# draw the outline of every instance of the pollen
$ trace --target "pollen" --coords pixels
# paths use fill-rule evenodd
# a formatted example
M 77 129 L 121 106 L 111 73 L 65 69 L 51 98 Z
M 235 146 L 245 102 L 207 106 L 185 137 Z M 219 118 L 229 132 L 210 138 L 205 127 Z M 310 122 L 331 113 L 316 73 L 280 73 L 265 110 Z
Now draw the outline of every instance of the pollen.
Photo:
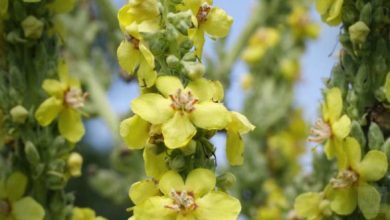
M 197 100 L 190 91 L 186 92 L 184 92 L 180 89 L 178 89 L 176 93 L 169 96 L 172 101 L 171 106 L 174 110 L 190 113 L 195 110 L 195 106 L 194 105 L 198 102 L 198 98 Z
M 86 99 L 88 95 L 88 93 L 84 93 L 80 90 L 82 89 L 72 88 L 71 88 L 65 93 L 64 100 L 66 105 L 75 109 L 78 109 L 84 107 Z
M 196 17 L 198 21 L 198 23 L 202 23 L 208 20 L 207 19 L 207 18 L 210 11 L 212 7 L 206 3 L 204 3 L 199 9 L 197 13 Z
M 336 178 L 332 178 L 330 182 L 333 188 L 337 189 L 346 188 L 351 186 L 356 182 L 358 181 L 359 177 L 359 175 L 355 172 L 352 170 L 345 170 L 341 172 L 340 172 Z
M 173 204 L 165 206 L 167 207 L 165 208 L 169 208 L 179 212 L 183 212 L 186 213 L 190 211 L 194 211 L 197 207 L 196 203 L 195 202 L 194 195 L 192 192 L 182 191 L 178 191 L 172 190 L 170 194 L 171 198 L 174 200 Z
M 308 141 L 318 143 L 322 143 L 326 140 L 330 138 L 332 134 L 330 126 L 321 119 L 318 119 L 315 123 L 313 128 L 310 131 L 310 135 L 308 139 Z

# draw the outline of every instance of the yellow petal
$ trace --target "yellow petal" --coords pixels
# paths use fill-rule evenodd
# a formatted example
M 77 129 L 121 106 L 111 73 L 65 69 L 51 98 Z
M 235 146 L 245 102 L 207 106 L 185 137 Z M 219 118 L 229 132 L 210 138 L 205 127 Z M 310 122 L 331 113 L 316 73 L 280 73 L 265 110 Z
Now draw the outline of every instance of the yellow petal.
M 119 9 L 117 16 L 118 21 L 119 21 L 120 28 L 121 28 L 124 33 L 125 31 L 126 26 L 130 25 L 134 20 L 130 14 L 128 12 L 130 8 L 130 5 L 127 4 L 125 5 Z
M 229 162 L 232 166 L 242 165 L 243 163 L 244 157 L 243 159 L 244 153 L 244 143 L 240 135 L 237 131 L 229 130 L 227 130 L 227 137 L 226 152 L 227 158 Z
M 186 114 L 181 112 L 176 112 L 174 116 L 168 122 L 164 123 L 162 127 L 162 131 L 164 138 L 164 142 L 167 147 L 171 149 L 183 147 L 184 146 L 190 142 L 192 138 L 196 133 L 196 128 L 194 127 Z
M 141 42 L 140 42 L 139 46 L 139 50 L 143 56 L 146 61 L 147 65 L 148 64 L 153 70 L 155 66 L 154 60 L 154 56 L 148 48 Z
M 232 197 L 225 193 L 221 192 L 210 192 L 201 198 L 196 200 L 198 207 L 195 211 L 194 215 L 199 219 L 225 220 L 235 220 L 237 219 L 241 209 L 240 202 L 236 198 Z
M 173 116 L 173 110 L 170 106 L 171 102 L 169 100 L 158 94 L 152 93 L 148 93 L 142 95 L 131 102 L 131 107 L 133 112 L 138 115 L 143 119 L 153 124 L 161 124 L 165 122 Z
M 57 98 L 63 97 L 64 93 L 67 88 L 66 89 L 66 85 L 61 82 L 57 80 L 49 79 L 45 79 L 42 85 L 42 87 L 50 96 L 54 96 L 59 97 Z
M 184 182 L 181 176 L 176 172 L 171 170 L 171 171 L 166 172 L 161 178 L 159 182 L 159 187 L 162 193 L 167 196 L 170 196 L 172 191 L 180 191 L 184 189 Z
M 328 111 L 329 118 L 328 118 L 331 123 L 332 123 L 338 119 L 341 115 L 341 114 L 343 107 L 341 92 L 339 88 L 336 87 L 326 91 L 325 97 L 326 95 L 326 107 Z
M 118 62 L 122 69 L 125 71 L 129 74 L 133 74 L 137 66 L 139 65 L 141 57 L 141 53 L 136 49 L 135 49 L 133 44 L 131 43 L 126 40 L 121 42 L 117 50 L 117 52 Z
M 185 186 L 187 190 L 192 192 L 194 193 L 196 197 L 201 197 L 207 193 L 215 189 L 216 179 L 214 173 L 207 169 L 200 168 L 193 170 L 192 170 L 188 175 L 185 182 Z
M 203 24 L 202 24 L 207 34 L 214 38 L 219 38 L 226 37 L 230 30 L 231 26 L 233 23 L 233 18 L 230 16 L 223 10 L 219 8 L 215 7 L 213 7 L 210 12 L 205 23 Z
M 196 54 L 198 58 L 200 58 L 202 57 L 204 42 L 205 44 L 204 30 L 201 28 L 198 29 L 196 28 L 192 29 L 189 29 L 188 32 L 190 39 L 192 39 L 196 50 Z
M 214 89 L 209 81 L 204 78 L 199 78 L 199 79 L 192 81 L 187 85 L 186 90 L 190 90 L 192 94 L 199 99 L 200 102 L 205 101 L 211 101 L 212 98 L 214 94 Z
M 50 97 L 43 102 L 36 111 L 35 113 L 35 117 L 38 122 L 41 126 L 47 126 L 56 118 L 63 107 L 62 102 L 62 100 L 60 100 L 55 97 Z
M 307 218 L 311 217 L 316 216 L 322 212 L 319 210 L 319 206 L 322 199 L 320 193 L 308 192 L 303 194 L 300 195 L 295 199 L 294 208 L 298 215 L 302 217 L 307 217 Z
M 136 206 L 134 210 L 134 215 L 136 220 L 176 220 L 177 215 L 177 211 L 174 210 L 170 208 L 166 208 L 168 207 L 166 206 L 173 205 L 173 200 L 169 198 L 156 196 L 157 197 L 152 197 L 148 199 L 140 205 Z
M 178 7 L 179 10 L 185 10 L 190 9 L 195 16 L 198 12 L 200 7 L 205 3 L 209 4 L 207 5 L 212 5 L 213 1 L 214 0 L 183 0 L 183 3 L 184 7 Z
M 320 15 L 326 14 L 329 9 L 331 5 L 334 0 L 317 0 L 316 3 L 316 8 Z
M 358 196 L 357 193 L 356 189 L 353 187 L 347 187 L 349 188 L 344 188 L 335 190 L 332 194 L 331 203 L 331 209 L 336 213 L 342 215 L 348 215 L 350 214 L 356 209 Z
M 45 211 L 41 205 L 31 197 L 25 197 L 13 203 L 12 212 L 11 216 L 13 216 L 14 217 L 9 219 L 20 220 L 27 220 L 25 219 L 34 220 L 40 220 L 44 219 L 45 213 Z
M 216 80 L 213 80 L 209 82 L 211 83 L 213 90 L 212 101 L 217 102 L 222 102 L 224 98 L 224 90 L 223 86 L 221 82 Z
M 388 165 L 388 163 L 386 155 L 382 152 L 378 150 L 371 150 L 365 155 L 363 159 L 360 163 L 358 167 L 358 171 L 361 178 L 367 181 L 377 181 L 384 177 L 387 171 Z
M 249 120 L 243 115 L 238 112 L 231 111 L 233 112 L 229 113 L 231 114 L 232 121 L 230 123 L 228 127 L 228 129 L 239 132 L 240 134 L 244 134 L 255 129 L 255 126 L 249 122 Z
M 156 0 L 132 0 L 134 1 L 129 1 L 129 7 L 130 5 L 128 12 L 137 22 L 143 21 L 144 20 L 153 19 L 159 16 L 158 1 Z
M 168 171 L 168 167 L 166 161 L 166 152 L 164 151 L 160 153 L 157 153 L 157 149 L 154 145 L 150 145 L 146 147 L 145 148 L 143 154 L 144 162 L 145 172 L 147 176 L 152 177 L 156 179 L 160 179 L 163 174 L 167 171 Z
M 149 198 L 153 196 L 159 195 L 159 189 L 154 181 L 150 179 L 146 179 L 148 180 L 143 180 L 135 183 L 130 187 L 129 192 L 129 196 L 132 201 L 136 205 L 140 204 Z
M 379 212 L 380 206 L 381 196 L 374 186 L 372 186 L 369 184 L 365 183 L 361 183 L 358 187 L 358 204 L 359 208 L 363 214 L 366 219 L 371 219 L 377 216 Z
M 343 139 L 348 136 L 351 130 L 351 121 L 347 115 L 343 115 L 341 118 L 336 121 L 331 125 L 332 129 L 332 134 L 335 135 L 336 138 Z
M 338 19 L 340 17 L 343 4 L 344 0 L 335 0 L 331 5 L 331 6 L 328 10 L 328 15 L 326 19 L 327 22 L 331 22 Z
M 180 88 L 183 92 L 184 89 L 182 84 L 179 78 L 172 76 L 161 76 L 157 78 L 156 82 L 156 86 L 158 90 L 163 96 L 168 97 L 171 95 L 176 94 L 176 93 Z
M 144 87 L 149 88 L 153 86 L 154 85 L 157 78 L 157 74 L 156 71 L 143 60 L 142 59 L 137 73 L 138 79 L 138 81 L 141 87 Z
M 137 115 L 132 116 L 132 117 L 125 120 L 121 122 L 120 127 L 120 134 L 129 148 L 134 149 L 143 149 L 146 144 L 149 138 L 149 134 L 150 124 Z
M 8 193 L 7 199 L 11 201 L 12 202 L 17 200 L 21 198 L 25 193 L 28 182 L 28 180 L 26 176 L 23 173 L 19 172 L 14 172 L 7 178 L 5 186 L 6 190 L 7 195 Z
M 79 141 L 84 136 L 85 130 L 82 122 L 81 115 L 80 113 L 75 110 L 70 108 L 66 108 L 60 113 L 58 125 L 61 135 L 70 142 L 75 143 Z
M 358 168 L 361 158 L 361 149 L 359 144 L 357 140 L 353 138 L 349 137 L 348 136 L 345 140 L 344 145 L 344 149 L 348 162 L 349 166 L 354 170 L 356 171 L 360 168 Z
M 211 102 L 212 101 L 206 101 L 195 105 L 195 110 L 190 114 L 191 116 L 191 121 L 198 127 L 209 130 L 218 130 L 226 128 L 229 123 L 230 123 L 231 119 L 229 111 L 225 108 L 223 104 Z

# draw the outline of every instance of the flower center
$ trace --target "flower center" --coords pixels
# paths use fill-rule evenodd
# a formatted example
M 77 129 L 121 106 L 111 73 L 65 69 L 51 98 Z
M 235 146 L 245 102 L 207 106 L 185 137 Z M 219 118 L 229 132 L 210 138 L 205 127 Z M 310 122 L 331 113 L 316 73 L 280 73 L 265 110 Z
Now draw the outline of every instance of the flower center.
M 171 197 L 174 201 L 174 203 L 170 205 L 164 206 L 167 208 L 169 208 L 179 212 L 183 212 L 186 213 L 190 211 L 194 211 L 197 207 L 196 203 L 195 202 L 194 194 L 192 192 L 182 191 L 178 191 L 172 190 L 170 194 Z
M 80 89 L 74 88 L 70 88 L 65 94 L 65 101 L 66 105 L 76 109 L 84 107 L 84 104 L 86 99 L 88 95 L 87 93 L 83 93 Z
M 212 7 L 206 3 L 204 3 L 199 9 L 196 16 L 197 19 L 199 24 L 204 22 L 207 21 L 207 17 Z
M 323 142 L 331 137 L 331 130 L 330 126 L 321 119 L 318 119 L 315 123 L 313 128 L 311 129 L 309 139 L 308 137 L 308 141 L 313 142 L 319 143 L 323 143 Z
M 0 217 L 1 215 L 4 216 L 8 216 L 11 211 L 11 207 L 9 203 L 10 202 L 8 202 L 4 200 L 0 200 Z
M 351 170 L 347 170 L 340 172 L 336 178 L 332 178 L 330 182 L 333 188 L 337 189 L 344 188 L 352 186 L 355 182 L 357 182 L 359 177 L 357 173 Z
M 131 44 L 132 42 L 133 47 L 138 50 L 139 48 L 140 40 L 139 40 L 136 38 L 130 35 L 127 35 L 126 38 L 126 40 L 130 42 Z
M 190 91 L 186 92 L 187 93 L 184 92 L 180 89 L 179 88 L 175 94 L 169 96 L 172 101 L 171 106 L 174 110 L 183 111 L 190 113 L 195 110 L 194 104 L 195 105 L 198 101 L 199 100 L 195 98 Z

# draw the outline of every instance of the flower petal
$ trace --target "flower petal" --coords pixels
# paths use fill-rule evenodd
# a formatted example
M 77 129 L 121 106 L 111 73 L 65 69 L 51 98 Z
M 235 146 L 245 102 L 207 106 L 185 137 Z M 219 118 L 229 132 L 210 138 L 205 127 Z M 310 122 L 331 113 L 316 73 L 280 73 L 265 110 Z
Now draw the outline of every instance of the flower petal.
M 59 97 L 57 98 L 63 97 L 64 93 L 66 89 L 66 85 L 63 83 L 57 80 L 49 79 L 45 79 L 42 85 L 43 90 L 49 94 L 50 96 L 54 96 Z
M 255 129 L 255 126 L 249 122 L 249 120 L 243 115 L 237 112 L 232 111 L 230 114 L 232 119 L 228 127 L 230 130 L 239 132 L 240 134 L 244 134 Z
M 331 197 L 331 209 L 336 213 L 342 215 L 348 215 L 352 213 L 356 208 L 357 204 L 357 193 L 356 189 L 352 187 L 347 187 L 349 188 L 338 189 L 333 191 Z
M 25 219 L 34 220 L 43 220 L 45 215 L 45 211 L 41 205 L 32 198 L 30 197 L 25 197 L 13 203 L 12 211 L 13 217 L 14 215 L 15 220 L 27 220 Z
M 325 121 L 329 121 L 328 120 L 332 123 L 337 120 L 340 116 L 342 111 L 343 105 L 342 101 L 342 97 L 341 92 L 339 88 L 336 87 L 326 91 L 325 95 L 326 103 L 326 107 L 328 115 L 329 118 L 325 119 Z
M 154 56 L 148 48 L 142 43 L 140 43 L 139 46 L 139 50 L 143 56 L 143 57 L 146 61 L 147 65 L 148 64 L 153 70 L 155 66 L 154 60 Z
M 181 10 L 185 10 L 189 9 L 194 13 L 192 14 L 197 14 L 199 10 L 199 8 L 203 5 L 201 4 L 207 3 L 208 5 L 212 5 L 213 1 L 214 0 L 183 0 L 184 7 L 180 7 L 177 9 Z
M 343 116 L 332 124 L 332 132 L 337 138 L 342 139 L 343 139 L 348 136 L 351 130 L 351 121 L 347 115 L 343 115 Z
M 64 137 L 69 141 L 73 143 L 80 141 L 80 139 L 84 136 L 85 132 L 85 131 L 81 117 L 81 114 L 75 110 L 70 108 L 65 108 L 61 113 L 59 117 L 58 127 L 61 134 Z
M 177 213 L 174 209 L 167 208 L 168 205 L 172 205 L 173 204 L 173 200 L 169 198 L 165 197 L 154 196 L 156 197 L 151 197 L 144 202 L 140 205 L 136 206 L 134 209 L 134 215 L 136 220 L 176 220 Z
M 159 186 L 160 190 L 164 195 L 169 196 L 171 195 L 172 190 L 176 191 L 180 191 L 184 189 L 184 182 L 181 176 L 175 171 L 171 170 L 171 171 L 166 172 L 161 178 L 159 182 Z
M 56 118 L 63 107 L 62 104 L 62 100 L 60 100 L 55 97 L 51 97 L 47 99 L 38 107 L 38 108 L 35 113 L 35 117 L 38 122 L 41 126 L 47 126 Z
M 388 165 L 388 163 L 386 155 L 382 152 L 378 150 L 371 150 L 365 155 L 363 159 L 360 163 L 358 167 L 358 171 L 361 178 L 367 181 L 377 181 L 384 177 L 387 171 Z
M 198 98 L 200 102 L 205 101 L 211 101 L 213 97 L 214 88 L 212 86 L 211 82 L 204 78 L 200 78 L 193 81 L 192 81 L 187 85 L 186 90 L 189 89 L 193 95 L 197 97 Z
M 197 57 L 200 58 L 202 57 L 204 42 L 205 44 L 204 30 L 201 28 L 193 28 L 188 30 L 188 35 L 193 41 L 193 43 L 195 47 Z
M 232 166 L 242 165 L 244 160 L 243 156 L 244 152 L 244 143 L 242 139 L 240 134 L 238 132 L 228 129 L 227 132 L 227 137 L 226 152 L 227 158 L 229 162 Z
M 216 182 L 216 178 L 214 174 L 214 173 L 207 169 L 199 168 L 198 169 L 192 170 L 188 175 L 185 182 L 185 186 L 188 191 L 190 191 L 194 192 L 196 198 L 197 197 L 201 197 L 215 188 Z
M 140 52 L 136 49 L 135 50 L 134 45 L 126 40 L 125 40 L 120 43 L 120 44 L 117 50 L 117 52 L 118 62 L 121 68 L 129 74 L 134 74 L 134 72 L 136 68 L 139 64 L 140 62 L 141 56 Z
M 6 193 L 8 194 L 7 198 L 11 201 L 15 201 L 22 197 L 25 193 L 28 181 L 27 177 L 23 174 L 19 172 L 14 172 L 7 178 L 5 187 L 6 189 Z
M 187 114 L 186 113 L 178 112 L 176 112 L 172 119 L 162 125 L 162 133 L 164 137 L 164 142 L 167 147 L 173 149 L 182 147 L 189 143 L 194 135 L 195 135 L 197 131 L 196 129 L 191 122 Z
M 136 205 L 140 204 L 149 198 L 153 196 L 157 196 L 159 193 L 159 189 L 154 181 L 150 179 L 145 180 L 139 181 L 133 184 L 132 185 L 129 190 L 129 196 L 132 201 Z
M 168 169 L 168 167 L 165 160 L 166 155 L 165 151 L 161 153 L 157 153 L 157 149 L 154 145 L 150 145 L 146 147 L 145 148 L 143 154 L 144 162 L 145 172 L 147 176 L 152 177 L 156 179 L 160 179 L 160 178 Z
M 149 138 L 149 134 L 150 124 L 137 115 L 135 115 L 121 122 L 120 127 L 120 134 L 129 148 L 134 149 L 143 149 L 146 144 Z
M 233 18 L 230 16 L 223 10 L 219 8 L 215 7 L 213 7 L 207 17 L 207 21 L 206 22 L 202 24 L 207 34 L 214 38 L 219 38 L 226 37 L 229 32 L 231 27 L 233 23 Z
M 162 96 L 158 94 L 152 93 L 148 93 L 142 95 L 131 102 L 131 107 L 133 112 L 138 115 L 143 119 L 153 124 L 161 124 L 165 122 L 173 116 L 173 110 L 170 106 L 170 101 Z
M 379 212 L 380 206 L 381 195 L 380 194 L 376 189 L 375 187 L 369 184 L 365 183 L 361 183 L 358 187 L 358 205 L 361 211 L 366 219 L 371 219 L 377 216 Z
M 344 146 L 345 144 L 344 149 L 347 159 L 349 166 L 356 171 L 358 170 L 358 168 L 361 158 L 361 149 L 359 144 L 357 140 L 353 138 L 349 137 L 348 137 L 345 139 Z
M 137 72 L 138 81 L 141 87 L 144 87 L 149 88 L 153 86 L 154 85 L 157 78 L 157 73 L 145 60 L 141 60 L 139 68 Z
M 321 202 L 322 199 L 320 194 L 318 193 L 312 192 L 308 192 L 298 196 L 295 200 L 294 207 L 295 210 L 299 216 L 305 217 L 309 218 L 313 216 L 316 216 L 321 213 L 319 206 Z
M 158 90 L 163 96 L 168 97 L 171 95 L 176 94 L 176 93 L 179 89 L 184 90 L 184 88 L 179 78 L 172 76 L 161 76 L 157 78 L 156 82 L 156 86 Z
M 241 208 L 240 202 L 235 198 L 225 193 L 221 192 L 210 192 L 201 198 L 196 200 L 196 204 L 199 205 L 194 214 L 199 218 L 196 219 L 202 219 L 223 220 L 236 220 L 240 212 Z
M 209 130 L 218 130 L 226 128 L 229 123 L 230 123 L 231 119 L 229 111 L 227 110 L 223 104 L 211 102 L 212 101 L 206 101 L 208 102 L 203 102 L 196 105 L 195 104 L 195 109 L 191 114 L 190 113 L 192 122 L 198 127 Z

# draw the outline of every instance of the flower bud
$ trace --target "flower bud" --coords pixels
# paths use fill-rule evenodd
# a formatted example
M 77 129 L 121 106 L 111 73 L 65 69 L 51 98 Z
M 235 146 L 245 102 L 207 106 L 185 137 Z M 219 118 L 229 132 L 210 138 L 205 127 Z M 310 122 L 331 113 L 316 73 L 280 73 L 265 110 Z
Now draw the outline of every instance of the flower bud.
M 14 107 L 10 110 L 11 118 L 12 116 L 12 121 L 19 124 L 23 124 L 26 120 L 28 117 L 29 113 L 23 106 L 19 105 Z
M 166 59 L 166 61 L 169 67 L 172 68 L 178 68 L 180 65 L 180 61 L 177 57 L 173 55 L 169 55 Z
M 195 80 L 201 78 L 204 74 L 206 70 L 205 66 L 203 64 L 199 63 L 194 63 L 186 62 L 188 63 L 184 64 L 185 68 L 186 68 L 188 77 L 193 80 Z
M 67 163 L 68 171 L 72 177 L 77 177 L 81 176 L 81 170 L 83 162 L 83 158 L 82 157 L 79 153 L 73 152 L 72 152 L 69 157 Z
M 30 164 L 35 165 L 39 163 L 40 161 L 40 156 L 38 151 L 33 143 L 29 141 L 28 140 L 25 144 L 24 153 L 25 151 L 26 157 L 26 158 Z
M 236 178 L 235 175 L 230 172 L 227 172 L 217 177 L 217 185 L 223 189 L 225 190 L 232 187 L 236 182 Z
M 384 142 L 384 137 L 382 132 L 380 128 L 375 122 L 371 122 L 368 133 L 368 145 L 371 150 L 380 150 L 380 149 Z
M 181 52 L 188 52 L 193 46 L 193 41 L 190 40 L 190 39 L 186 39 L 180 44 L 180 48 Z M 188 53 L 185 55 L 186 56 Z M 188 61 L 190 60 L 185 60 Z M 196 60 L 191 60 L 194 61 Z
M 27 38 L 34 39 L 39 39 L 41 36 L 43 31 L 44 25 L 42 21 L 33 16 L 28 16 L 27 18 L 23 20 L 21 24 L 24 32 L 24 36 Z
M 364 22 L 365 24 L 369 24 L 371 23 L 372 13 L 372 6 L 370 2 L 366 3 L 368 4 L 365 4 L 361 11 L 360 16 L 360 21 Z
M 177 13 L 168 13 L 168 17 L 167 15 L 168 21 L 182 34 L 187 36 L 188 30 L 192 25 L 191 17 L 192 19 L 192 13 L 189 9 L 188 11 L 185 11 Z
M 364 22 L 360 21 L 357 22 L 349 27 L 349 31 L 351 42 L 355 45 L 360 45 L 366 42 L 367 37 L 370 31 L 369 27 Z
M 351 130 L 351 136 L 353 137 L 359 142 L 360 146 L 365 146 L 366 144 L 366 140 L 365 135 L 363 131 L 361 126 L 360 125 L 357 121 L 352 121 Z
M 342 17 L 343 22 L 346 24 L 352 24 L 356 22 L 358 20 L 359 16 L 359 11 L 352 5 L 346 5 L 343 10 Z
M 390 138 L 388 138 L 384 143 L 381 148 L 383 149 L 381 149 L 386 155 L 388 160 L 390 160 Z M 390 167 L 390 162 L 389 165 Z
M 386 79 L 384 87 L 384 91 L 387 101 L 390 102 L 390 72 L 389 72 L 386 77 Z
M 184 147 L 180 148 L 180 149 L 186 156 L 194 154 L 196 150 L 196 142 L 192 140 L 191 140 L 189 144 Z
M 183 170 L 185 166 L 185 159 L 183 155 L 184 154 L 179 154 L 175 155 L 176 156 L 170 158 L 168 164 L 169 162 L 169 167 L 174 170 L 179 171 Z
M 369 91 L 369 87 L 371 83 L 371 81 L 369 75 L 369 68 L 367 64 L 361 64 L 359 68 L 356 76 L 354 80 L 354 85 L 355 91 L 359 94 L 361 94 L 367 91 Z

